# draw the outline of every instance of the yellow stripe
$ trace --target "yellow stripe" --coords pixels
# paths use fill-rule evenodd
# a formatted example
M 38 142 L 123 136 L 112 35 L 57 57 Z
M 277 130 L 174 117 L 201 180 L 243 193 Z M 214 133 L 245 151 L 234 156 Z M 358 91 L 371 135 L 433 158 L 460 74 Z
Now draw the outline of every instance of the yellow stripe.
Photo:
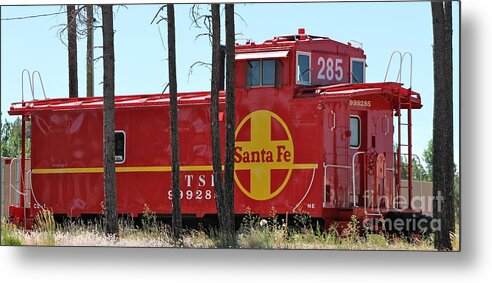
M 32 169 L 32 174 L 54 174 L 73 173 L 100 173 L 104 172 L 102 167 L 97 167 L 99 168 L 67 168 L 47 169 Z
M 143 166 L 141 167 L 118 167 L 116 168 L 116 172 L 171 172 L 173 167 L 169 166 Z M 181 166 L 179 171 L 211 171 L 213 170 L 213 166 Z
M 33 169 L 31 174 L 54 174 L 77 173 L 104 173 L 103 167 L 96 167 L 94 168 L 57 168 L 53 169 L 49 168 L 43 169 Z M 139 167 L 116 167 L 116 172 L 172 172 L 172 166 L 141 166 Z M 181 166 L 180 169 L 182 171 L 212 171 L 213 166 Z
M 316 164 L 293 164 L 291 168 L 294 169 L 314 169 L 318 168 L 318 165 Z
M 31 174 L 64 174 L 69 173 L 73 174 L 80 173 L 104 173 L 103 167 L 89 167 L 87 168 L 57 168 L 33 169 Z M 124 173 L 131 172 L 172 172 L 172 166 L 141 166 L 139 167 L 116 167 L 116 172 L 120 172 Z M 204 166 L 181 166 L 179 170 L 185 172 L 190 171 L 212 171 L 214 166 L 208 165 Z M 310 169 L 317 168 L 317 164 L 291 164 L 289 167 L 292 169 Z M 236 166 L 237 169 L 241 169 L 242 166 Z M 278 168 L 281 169 L 290 169 L 288 168 Z M 222 165 L 222 169 L 224 168 Z

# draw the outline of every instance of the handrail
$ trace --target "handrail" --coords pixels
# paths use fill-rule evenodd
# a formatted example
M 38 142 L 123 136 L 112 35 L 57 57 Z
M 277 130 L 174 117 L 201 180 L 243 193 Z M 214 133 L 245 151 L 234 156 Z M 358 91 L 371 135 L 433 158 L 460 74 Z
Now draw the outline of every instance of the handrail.
M 336 114 L 332 109 L 331 112 L 333 119 L 333 125 L 334 126 L 330 127 L 331 132 L 332 131 L 335 129 L 336 125 Z
M 36 204 L 37 204 L 37 208 L 45 208 L 45 206 L 41 205 L 37 199 L 35 195 L 35 193 L 32 186 L 32 170 L 28 170 L 27 173 L 27 177 L 29 181 L 29 185 L 28 189 Z M 36 207 L 35 205 L 34 207 Z M 31 200 L 30 201 L 31 203 Z
M 323 187 L 324 194 L 323 199 L 324 199 L 323 203 L 323 207 L 326 203 L 326 183 L 327 169 L 330 168 L 349 169 L 353 168 L 350 166 L 333 164 L 329 164 L 323 163 L 324 172 Z
M 32 96 L 34 101 L 34 95 L 32 89 L 32 84 L 31 75 L 29 71 L 30 70 L 24 69 L 21 74 L 21 94 L 22 102 L 24 102 L 24 73 L 27 72 L 27 76 L 29 80 L 29 84 L 31 91 Z
M 9 170 L 9 205 L 13 204 L 12 199 L 12 187 L 14 187 L 14 188 L 16 187 L 12 185 L 12 169 L 13 165 L 17 159 L 18 158 L 14 158 L 10 161 Z
M 27 76 L 29 80 L 29 86 L 31 91 L 32 99 L 33 100 L 35 100 L 35 77 L 36 73 L 38 75 L 38 79 L 41 84 L 42 89 L 44 98 L 47 99 L 44 86 L 40 72 L 36 70 L 31 74 L 29 70 L 25 69 L 24 69 L 21 74 L 21 94 L 22 102 L 24 102 L 24 73 L 27 73 Z
M 391 202 L 392 208 L 396 208 L 396 197 L 397 199 L 396 193 L 395 176 L 395 169 L 393 168 L 386 168 L 386 172 L 387 171 L 391 172 L 391 185 L 392 191 L 391 189 L 392 195 L 392 204 Z
M 410 90 L 412 87 L 412 83 L 413 67 L 413 57 L 411 53 L 409 52 L 404 52 L 401 60 L 402 60 L 401 64 L 403 65 L 404 60 L 406 55 L 409 55 L 410 57 Z
M 395 50 L 390 57 L 390 59 L 388 63 L 386 73 L 384 78 L 384 82 L 386 82 L 388 73 L 390 68 L 393 57 L 395 54 L 399 54 L 400 59 L 396 81 L 401 84 L 401 79 L 403 63 L 406 56 L 407 55 L 411 56 L 410 57 L 410 89 L 412 88 L 412 84 L 413 64 L 413 57 L 411 53 L 409 52 L 404 52 L 403 55 L 400 51 L 396 50 Z
M 387 77 L 389 70 L 393 57 L 395 54 L 399 54 L 400 56 L 400 63 L 399 70 L 397 78 L 397 82 L 398 81 L 401 69 L 401 67 L 402 55 L 400 51 L 396 50 L 391 54 L 388 64 L 386 72 L 384 79 L 384 82 L 386 82 Z
M 356 203 L 356 199 L 355 178 L 355 159 L 357 155 L 363 154 L 367 153 L 364 151 L 355 152 L 352 158 L 352 166 L 343 165 L 331 164 L 323 164 L 324 170 L 324 175 L 325 177 L 323 182 L 324 186 L 325 193 L 324 196 L 324 203 L 326 203 L 326 171 L 328 167 L 335 168 L 348 169 L 352 169 L 352 191 L 353 197 L 352 195 L 353 205 L 355 207 L 359 207 Z
M 42 87 L 43 93 L 44 98 L 47 99 L 45 91 L 43 82 L 41 76 L 40 72 L 36 70 L 32 73 L 32 86 L 33 100 L 34 98 L 35 87 L 34 83 L 35 83 L 34 77 L 35 79 L 35 74 L 37 74 Z
M 360 154 L 365 154 L 365 151 L 361 151 L 354 153 L 354 154 L 352 158 L 352 187 L 353 199 L 353 203 L 354 207 L 358 207 L 356 204 L 355 195 L 356 197 L 355 190 L 355 157 Z
M 16 189 L 16 185 L 12 184 L 12 165 L 15 165 L 15 161 L 20 162 L 20 158 L 13 158 L 11 161 L 10 168 L 9 177 L 10 185 L 9 183 L 10 189 L 11 191 L 15 191 L 17 194 L 27 196 L 27 193 L 20 192 L 20 191 Z M 24 180 L 24 176 L 23 176 L 22 172 L 19 172 L 19 178 L 22 180 Z M 10 196 L 10 199 L 8 200 L 12 201 Z M 16 168 L 15 170 L 17 171 L 17 167 L 14 168 Z
M 382 126 L 384 129 L 384 135 L 387 135 L 390 131 L 390 120 L 386 114 L 385 113 L 383 120 L 382 119 L 383 124 Z M 384 121 L 386 121 L 386 125 L 384 125 Z

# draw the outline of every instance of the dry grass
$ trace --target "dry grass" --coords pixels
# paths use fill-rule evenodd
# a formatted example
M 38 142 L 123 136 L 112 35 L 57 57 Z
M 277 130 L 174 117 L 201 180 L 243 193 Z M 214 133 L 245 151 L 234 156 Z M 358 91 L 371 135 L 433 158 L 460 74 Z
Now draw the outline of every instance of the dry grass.
M 83 223 L 79 222 L 62 225 L 57 225 L 52 221 L 52 216 L 47 210 L 40 218 L 38 225 L 32 231 L 24 231 L 2 221 L 2 245 L 62 246 L 93 246 L 116 247 L 173 247 L 196 248 L 216 248 L 221 247 L 220 237 L 215 233 L 207 233 L 201 230 L 187 230 L 178 244 L 173 241 L 170 228 L 150 220 L 144 228 L 138 229 L 129 221 L 120 221 L 120 234 L 118 238 L 104 235 L 102 222 Z M 289 228 L 275 220 L 261 220 L 252 216 L 250 219 L 247 218 L 236 235 L 237 243 L 237 248 L 252 249 L 332 249 L 355 250 L 434 250 L 432 238 L 418 239 L 411 240 L 399 237 L 380 234 L 373 234 L 361 235 L 358 223 L 354 220 L 347 228 L 340 232 L 333 227 L 327 231 L 322 231 L 317 227 L 312 227 L 305 223 L 294 229 Z M 453 236 L 453 246 L 459 248 L 459 236 Z

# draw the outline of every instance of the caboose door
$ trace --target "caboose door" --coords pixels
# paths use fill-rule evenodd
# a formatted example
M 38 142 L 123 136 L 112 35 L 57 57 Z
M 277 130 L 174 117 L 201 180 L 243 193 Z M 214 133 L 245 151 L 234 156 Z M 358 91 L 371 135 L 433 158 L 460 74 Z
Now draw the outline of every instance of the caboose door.
M 368 148 L 367 139 L 367 111 L 357 111 L 351 110 L 349 118 L 349 132 L 350 132 L 348 141 L 349 145 L 348 158 L 351 165 L 350 179 L 349 181 L 351 190 L 348 193 L 349 197 L 349 201 L 352 206 L 359 206 L 368 205 L 364 199 L 368 184 L 367 179 L 367 166 L 366 153 Z

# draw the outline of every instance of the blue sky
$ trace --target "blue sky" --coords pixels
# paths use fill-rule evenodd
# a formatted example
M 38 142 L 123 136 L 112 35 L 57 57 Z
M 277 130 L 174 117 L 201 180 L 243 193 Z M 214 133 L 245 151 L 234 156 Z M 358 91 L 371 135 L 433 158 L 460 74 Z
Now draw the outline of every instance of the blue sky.
M 407 51 L 413 53 L 413 68 L 412 89 L 422 94 L 423 110 L 414 111 L 414 152 L 421 155 L 432 135 L 433 83 L 432 48 L 432 27 L 430 2 L 385 3 L 381 2 L 362 3 L 244 4 L 236 4 L 236 11 L 245 21 L 236 16 L 236 31 L 241 43 L 245 38 L 260 42 L 278 35 L 294 34 L 300 26 L 309 34 L 327 36 L 342 43 L 354 40 L 362 43 L 367 57 L 367 82 L 383 81 L 390 55 L 394 50 Z M 21 100 L 21 73 L 23 69 L 36 70 L 41 72 L 47 97 L 68 97 L 67 49 L 57 36 L 59 25 L 65 23 L 66 15 L 59 15 L 21 20 L 1 20 L 1 103 L 2 119 L 13 120 L 6 112 L 12 102 Z M 150 22 L 160 5 L 129 5 L 115 10 L 116 95 L 160 93 L 167 82 L 167 52 L 160 37 L 166 42 L 166 27 L 163 21 L 160 27 Z M 210 62 L 211 53 L 208 39 L 204 37 L 196 38 L 203 31 L 192 27 L 189 12 L 190 5 L 176 5 L 178 91 L 201 91 L 210 89 L 210 71 L 203 67 L 195 67 L 192 74 L 188 76 L 190 66 L 197 61 Z M 459 163 L 459 7 L 457 2 L 453 3 L 454 44 L 454 95 L 455 161 Z M 2 7 L 1 19 L 30 15 L 58 12 L 65 8 L 60 6 L 21 6 L 15 7 Z M 85 96 L 85 38 L 79 39 L 79 96 Z M 95 78 L 95 95 L 102 95 L 102 59 L 96 63 Z M 402 81 L 409 87 L 409 68 L 405 65 Z M 95 45 L 102 46 L 101 31 L 96 30 Z M 396 71 L 390 70 L 389 80 L 396 79 Z M 103 49 L 96 49 L 95 58 L 101 55 Z M 29 95 L 25 84 L 25 96 Z M 41 94 L 39 89 L 37 93 L 39 99 Z

